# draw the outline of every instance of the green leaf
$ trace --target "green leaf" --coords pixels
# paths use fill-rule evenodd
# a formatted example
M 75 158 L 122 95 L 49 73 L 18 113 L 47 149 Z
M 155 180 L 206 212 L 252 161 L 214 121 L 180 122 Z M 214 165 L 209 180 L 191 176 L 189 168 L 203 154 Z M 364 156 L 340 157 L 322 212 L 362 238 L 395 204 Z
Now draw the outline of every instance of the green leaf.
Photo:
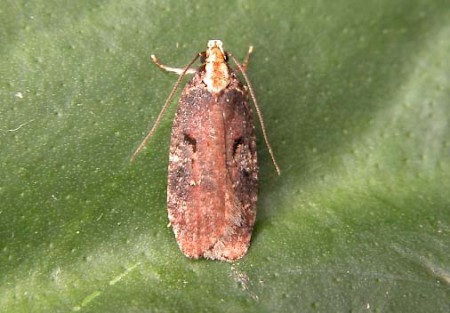
M 447 0 L 345 1 L 153 1 L 149 2 L 91 1 L 40 1 L 4 2 L 0 9 L 0 202 L 0 306 L 4 312 L 450 312 L 450 65 L 450 16 Z M 157 116 L 177 77 L 152 66 L 148 56 L 154 52 L 166 64 L 182 67 L 212 39 L 222 39 L 226 48 L 242 60 L 250 44 L 255 48 L 248 69 L 282 173 L 278 178 L 260 135 L 259 139 L 260 185 L 257 222 L 249 254 L 236 263 L 187 259 L 180 253 L 167 220 L 165 197 L 169 137 L 175 102 L 144 152 L 131 165 L 128 159 Z

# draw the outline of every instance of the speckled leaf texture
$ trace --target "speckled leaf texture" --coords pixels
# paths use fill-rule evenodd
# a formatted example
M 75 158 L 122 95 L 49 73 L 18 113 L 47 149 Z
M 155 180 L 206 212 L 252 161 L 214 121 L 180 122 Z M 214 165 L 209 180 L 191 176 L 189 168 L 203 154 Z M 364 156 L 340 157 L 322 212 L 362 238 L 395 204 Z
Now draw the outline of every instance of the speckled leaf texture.
M 0 10 L 0 305 L 2 312 L 450 312 L 450 8 L 448 0 L 224 1 L 1 1 Z M 241 61 L 250 45 L 255 46 L 247 73 L 252 82 L 282 174 L 278 177 L 257 127 L 257 136 L 260 171 L 258 210 L 252 243 L 247 255 L 236 263 L 187 259 L 179 250 L 168 222 L 166 206 L 167 170 L 171 126 L 177 100 L 173 102 L 154 137 L 133 164 L 128 159 L 155 120 L 177 77 L 160 70 L 149 61 L 153 52 L 166 64 L 183 68 L 212 39 L 219 39 Z

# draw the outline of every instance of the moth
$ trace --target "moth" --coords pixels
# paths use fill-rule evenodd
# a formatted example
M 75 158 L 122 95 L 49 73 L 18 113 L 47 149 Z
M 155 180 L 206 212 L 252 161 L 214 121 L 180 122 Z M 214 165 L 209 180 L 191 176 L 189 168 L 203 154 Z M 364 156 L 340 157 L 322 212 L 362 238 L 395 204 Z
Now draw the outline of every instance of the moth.
M 246 254 L 250 244 L 253 227 L 255 222 L 258 191 L 258 168 L 255 131 L 249 99 L 249 94 L 252 99 L 261 124 L 263 135 L 274 165 L 279 175 L 280 172 L 267 137 L 261 113 L 246 73 L 247 64 L 253 47 L 250 47 L 242 66 L 231 53 L 224 51 L 221 40 L 209 40 L 206 51 L 197 54 L 184 69 L 165 66 L 152 54 L 152 59 L 155 64 L 165 71 L 177 73 L 179 77 L 167 99 L 153 127 L 132 156 L 132 161 L 153 135 L 184 76 L 189 73 L 194 75 L 182 91 L 172 128 L 168 172 L 167 202 L 169 223 L 172 227 L 180 250 L 189 258 L 202 258 L 232 261 L 240 258 Z M 197 69 L 190 68 L 200 56 L 201 64 Z M 233 70 L 228 63 L 231 58 L 237 66 L 237 70 Z M 246 86 L 239 81 L 238 71 L 245 78 Z

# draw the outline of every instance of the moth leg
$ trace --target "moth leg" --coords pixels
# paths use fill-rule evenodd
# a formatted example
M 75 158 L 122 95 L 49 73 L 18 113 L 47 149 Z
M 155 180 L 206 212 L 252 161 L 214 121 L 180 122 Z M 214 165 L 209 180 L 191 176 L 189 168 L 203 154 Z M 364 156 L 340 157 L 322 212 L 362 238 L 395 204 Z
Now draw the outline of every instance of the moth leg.
M 154 64 L 161 68 L 161 69 L 166 71 L 175 73 L 179 75 L 183 74 L 184 68 L 176 68 L 167 66 L 163 64 L 157 59 L 155 55 L 154 56 L 152 53 L 151 58 Z M 186 74 L 194 74 L 196 71 L 196 69 L 190 68 L 188 68 L 185 73 Z
M 243 62 L 242 65 L 241 65 L 244 72 L 247 70 L 247 65 L 249 61 L 251 53 L 253 52 L 253 46 L 249 46 L 248 53 L 247 51 L 246 57 L 245 57 Z

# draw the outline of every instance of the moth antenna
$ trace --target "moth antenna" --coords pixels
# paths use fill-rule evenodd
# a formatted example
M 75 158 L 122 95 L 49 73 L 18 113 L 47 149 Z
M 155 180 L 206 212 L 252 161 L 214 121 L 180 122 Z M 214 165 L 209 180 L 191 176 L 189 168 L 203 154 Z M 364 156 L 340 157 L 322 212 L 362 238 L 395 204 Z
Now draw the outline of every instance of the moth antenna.
M 262 130 L 263 136 L 270 155 L 273 163 L 278 174 L 279 175 L 281 174 L 280 169 L 276 161 L 270 144 L 268 138 L 263 118 L 260 109 L 253 91 L 253 89 L 247 76 L 244 69 L 234 56 L 230 53 L 228 53 L 228 54 L 241 72 L 244 78 L 250 92 L 250 95 L 254 104 Z
M 132 155 L 130 161 L 132 162 L 145 146 L 149 140 L 153 135 L 158 127 L 164 114 L 168 107 L 171 101 L 183 78 L 191 66 L 198 58 L 200 54 L 197 54 L 189 63 L 188 65 L 184 67 L 184 68 L 171 91 L 164 104 L 153 126 L 149 132 Z

